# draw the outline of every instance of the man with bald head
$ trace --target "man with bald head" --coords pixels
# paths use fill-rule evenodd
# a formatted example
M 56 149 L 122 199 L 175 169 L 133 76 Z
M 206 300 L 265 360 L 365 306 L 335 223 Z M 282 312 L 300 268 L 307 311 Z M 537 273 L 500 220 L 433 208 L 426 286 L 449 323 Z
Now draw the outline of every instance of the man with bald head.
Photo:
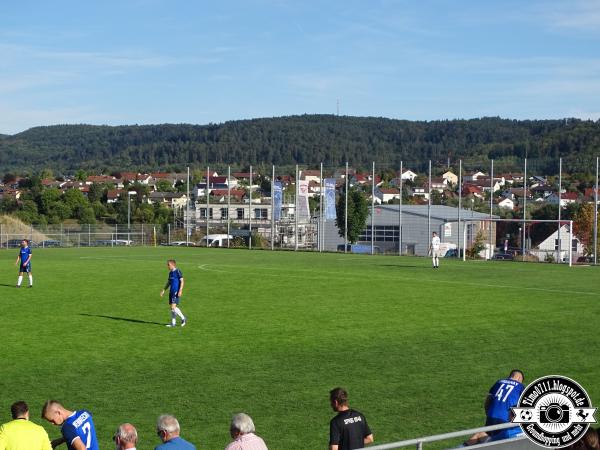
M 94 423 L 90 412 L 86 410 L 69 411 L 61 403 L 55 400 L 47 400 L 42 409 L 42 417 L 54 425 L 61 427 L 62 438 L 57 439 L 52 441 L 53 448 L 63 443 L 66 443 L 68 450 L 99 450 Z
M 131 423 L 125 423 L 120 425 L 115 434 L 113 438 L 115 442 L 116 448 L 118 450 L 135 450 L 138 438 L 136 429 Z
M 159 416 L 157 423 L 157 434 L 163 443 L 155 448 L 155 450 L 196 450 L 196 447 L 187 441 L 180 437 L 180 428 L 179 423 L 175 417 L 171 415 L 164 414 L 164 415 Z

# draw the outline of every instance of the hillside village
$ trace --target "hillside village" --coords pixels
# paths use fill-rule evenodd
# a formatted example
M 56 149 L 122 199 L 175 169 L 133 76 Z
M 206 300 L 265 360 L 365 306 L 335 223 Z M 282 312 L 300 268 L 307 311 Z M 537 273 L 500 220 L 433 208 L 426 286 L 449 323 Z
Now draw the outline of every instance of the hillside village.
M 163 172 L 147 173 L 122 172 L 109 175 L 68 176 L 57 178 L 22 177 L 6 175 L 0 184 L 0 210 L 5 213 L 15 213 L 27 222 L 39 222 L 44 215 L 50 223 L 71 218 L 92 220 L 91 214 L 82 214 L 81 208 L 93 208 L 93 220 L 119 221 L 118 213 L 113 206 L 127 201 L 128 192 L 135 192 L 131 199 L 135 211 L 153 206 L 157 212 L 161 208 L 176 210 L 186 207 L 188 199 L 187 173 L 169 173 Z M 523 173 L 500 173 L 492 178 L 484 171 L 472 171 L 462 174 L 462 193 L 463 207 L 489 212 L 489 200 L 492 192 L 495 212 L 502 215 L 508 211 L 518 212 L 525 201 L 532 207 L 548 204 L 566 206 L 576 203 L 594 203 L 593 184 L 563 174 L 562 191 L 558 193 L 558 176 L 528 175 L 527 190 L 523 185 Z M 459 196 L 458 175 L 452 169 L 432 176 L 430 189 L 427 175 L 405 168 L 402 173 L 397 172 L 375 173 L 374 204 L 399 203 L 401 185 L 403 202 L 407 204 L 428 204 L 430 195 L 432 204 L 457 206 Z M 226 172 L 211 171 L 208 175 L 209 204 L 225 203 L 230 195 L 230 203 L 247 204 L 252 189 L 253 203 L 271 202 L 271 174 L 234 172 L 228 177 Z M 189 194 L 192 207 L 206 204 L 207 173 L 195 171 Z M 373 174 L 348 169 L 349 187 L 363 190 L 370 203 L 373 190 Z M 308 181 L 309 196 L 317 199 L 321 190 L 321 175 L 319 170 L 299 170 L 299 179 Z M 295 183 L 294 173 L 275 176 L 288 193 L 288 198 L 293 198 Z M 345 168 L 337 168 L 330 176 L 335 178 L 337 191 L 345 189 Z M 78 211 L 53 210 L 52 206 L 61 202 L 69 204 L 76 204 Z M 148 214 L 133 214 L 134 222 L 154 222 L 156 218 Z M 80 191 L 81 195 L 68 193 L 73 190 Z M 313 209 L 319 208 L 315 202 Z

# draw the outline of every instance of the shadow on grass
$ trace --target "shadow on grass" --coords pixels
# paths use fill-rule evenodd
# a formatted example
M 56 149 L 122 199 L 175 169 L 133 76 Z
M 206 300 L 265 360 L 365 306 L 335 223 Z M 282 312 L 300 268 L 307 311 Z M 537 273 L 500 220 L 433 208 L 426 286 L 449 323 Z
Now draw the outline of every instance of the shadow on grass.
M 10 287 L 15 288 L 15 284 L 0 284 L 0 287 Z
M 89 314 L 85 313 L 80 313 L 79 316 L 95 317 L 113 320 L 144 324 L 164 326 L 164 323 L 155 322 L 129 318 L 112 316 L 104 315 Z
M 403 268 L 409 268 L 426 269 L 431 270 L 431 266 L 423 266 L 400 264 L 381 264 L 377 265 L 380 267 L 384 267 Z

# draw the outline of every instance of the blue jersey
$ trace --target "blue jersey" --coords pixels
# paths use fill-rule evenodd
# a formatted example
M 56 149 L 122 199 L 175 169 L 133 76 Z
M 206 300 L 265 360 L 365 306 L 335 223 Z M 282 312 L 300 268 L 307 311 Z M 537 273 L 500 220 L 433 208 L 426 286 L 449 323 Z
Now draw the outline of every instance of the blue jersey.
M 183 278 L 182 272 L 179 269 L 175 268 L 169 272 L 169 275 L 167 284 L 169 285 L 171 294 L 172 293 L 177 293 L 179 290 L 181 285 L 181 281 Z
M 95 429 L 91 413 L 86 410 L 80 410 L 75 412 L 68 418 L 64 422 L 61 429 L 62 434 L 66 441 L 67 447 L 69 450 L 73 449 L 72 443 L 76 438 L 80 438 L 86 449 L 95 450 L 99 450 Z
M 496 382 L 489 391 L 490 397 L 489 407 L 487 411 L 487 418 L 495 419 L 504 423 L 509 422 L 511 418 L 511 412 L 510 408 L 516 406 L 523 390 L 524 390 L 524 385 L 517 381 L 510 379 L 501 379 Z
M 29 247 L 22 247 L 20 250 L 19 254 L 20 260 L 21 265 L 23 265 L 29 258 L 32 253 L 31 248 Z

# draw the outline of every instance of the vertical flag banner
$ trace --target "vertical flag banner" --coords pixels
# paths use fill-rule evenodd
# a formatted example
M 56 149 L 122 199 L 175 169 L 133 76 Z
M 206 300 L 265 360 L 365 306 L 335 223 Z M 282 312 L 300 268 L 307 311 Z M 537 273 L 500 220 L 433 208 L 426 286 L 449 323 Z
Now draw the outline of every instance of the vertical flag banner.
M 275 221 L 279 221 L 281 219 L 282 203 L 282 183 L 279 181 L 275 181 L 273 185 L 274 204 L 274 208 L 273 215 Z
M 336 180 L 333 178 L 327 178 L 324 180 L 325 184 L 325 219 L 327 220 L 336 219 L 335 191 L 336 184 Z
M 300 180 L 299 185 L 298 194 L 299 192 L 298 201 L 298 218 L 300 219 L 309 220 L 310 218 L 309 203 L 308 198 L 309 182 L 306 180 Z

